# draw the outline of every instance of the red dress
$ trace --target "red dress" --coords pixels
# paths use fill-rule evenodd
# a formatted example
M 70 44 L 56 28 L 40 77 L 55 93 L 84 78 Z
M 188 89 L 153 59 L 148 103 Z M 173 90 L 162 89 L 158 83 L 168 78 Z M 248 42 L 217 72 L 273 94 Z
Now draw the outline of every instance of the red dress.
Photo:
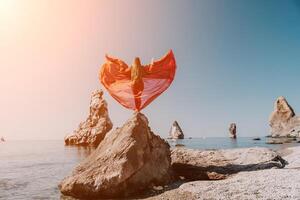
M 164 57 L 157 61 L 156 61 L 149 65 L 143 66 L 140 65 L 139 62 L 134 64 L 130 69 L 126 63 L 121 60 L 113 58 L 106 56 L 106 61 L 103 65 L 100 71 L 100 81 L 108 91 L 114 99 L 116 99 L 120 104 L 129 109 L 140 111 L 148 105 L 157 97 L 162 93 L 169 87 L 173 80 L 175 75 L 176 67 L 176 63 L 174 55 L 172 51 L 169 51 Z

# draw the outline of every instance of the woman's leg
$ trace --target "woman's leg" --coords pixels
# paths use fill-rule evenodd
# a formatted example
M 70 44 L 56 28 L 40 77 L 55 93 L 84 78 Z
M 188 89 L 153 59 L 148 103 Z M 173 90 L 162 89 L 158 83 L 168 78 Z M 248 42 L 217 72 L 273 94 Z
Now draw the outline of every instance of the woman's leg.
M 137 80 L 132 82 L 132 89 L 134 97 L 135 105 L 137 111 L 140 111 L 142 105 L 140 104 L 142 103 L 141 100 L 142 93 L 144 89 L 144 84 L 142 80 L 141 81 L 137 81 Z

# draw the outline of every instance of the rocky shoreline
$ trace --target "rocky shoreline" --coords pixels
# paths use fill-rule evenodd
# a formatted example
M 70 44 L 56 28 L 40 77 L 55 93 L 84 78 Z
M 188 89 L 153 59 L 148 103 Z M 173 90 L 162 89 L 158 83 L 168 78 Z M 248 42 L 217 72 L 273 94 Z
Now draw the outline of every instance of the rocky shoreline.
M 245 170 L 229 176 L 225 179 L 216 181 L 217 180 L 208 180 L 188 182 L 182 184 L 177 188 L 146 199 L 150 200 L 169 199 L 200 200 L 219 200 L 223 199 L 225 200 L 230 199 L 237 200 L 260 199 L 276 199 L 293 200 L 300 199 L 300 176 L 299 172 L 300 168 L 300 147 L 290 147 L 276 152 L 277 155 L 282 157 L 286 162 L 286 165 L 282 168 L 273 167 L 269 169 L 249 171 Z
M 207 200 L 234 199 L 238 200 L 249 199 L 300 199 L 300 175 L 298 175 L 300 167 L 300 147 L 295 147 L 287 148 L 276 151 L 266 148 L 259 147 L 221 150 L 193 150 L 180 147 L 172 149 L 171 154 L 171 163 L 175 178 L 170 184 L 153 185 L 147 190 L 140 194 L 127 197 L 121 197 L 116 199 L 143 199 L 152 200 L 167 199 L 171 200 L 176 199 L 189 200 L 193 199 L 202 200 Z M 75 199 L 74 197 L 62 196 L 61 199 Z
M 108 113 L 106 101 L 102 97 L 103 91 L 95 91 L 92 96 L 89 116 L 74 133 L 65 138 L 66 145 L 98 145 L 94 152 L 79 164 L 70 175 L 64 178 L 58 186 L 62 194 L 62 199 L 78 198 L 83 199 L 166 199 L 180 199 L 184 200 L 197 199 L 238 199 L 300 199 L 300 178 L 297 174 L 300 167 L 300 147 L 288 148 L 278 151 L 262 147 L 240 148 L 221 150 L 201 150 L 189 149 L 179 146 L 171 149 L 169 144 L 158 135 L 151 131 L 147 117 L 138 111 L 120 127 L 109 132 L 112 126 Z M 271 135 L 266 142 L 272 144 L 295 143 L 300 141 L 297 135 L 292 135 L 290 129 L 296 130 L 298 123 L 291 123 L 296 117 L 294 111 L 283 97 L 279 97 L 275 103 L 274 110 L 270 117 Z M 170 138 L 183 139 L 184 135 L 177 121 L 172 124 L 170 132 Z M 236 124 L 232 123 L 229 129 L 232 137 L 236 139 Z

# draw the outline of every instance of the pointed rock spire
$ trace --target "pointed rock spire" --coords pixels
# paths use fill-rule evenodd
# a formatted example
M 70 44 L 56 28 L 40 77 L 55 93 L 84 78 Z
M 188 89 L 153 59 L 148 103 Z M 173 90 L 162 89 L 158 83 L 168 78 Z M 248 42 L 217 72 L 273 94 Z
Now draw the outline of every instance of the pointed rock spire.
M 96 146 L 102 141 L 105 136 L 107 132 L 111 130 L 113 126 L 108 114 L 107 104 L 103 97 L 103 90 L 97 90 L 92 93 L 90 104 L 90 109 L 88 118 L 84 121 L 80 123 L 78 128 L 71 134 L 65 137 L 65 145 L 79 145 L 84 146 L 91 145 Z
M 229 126 L 229 137 L 235 139 L 236 139 L 237 135 L 236 136 L 237 128 L 236 123 L 231 123 Z
M 169 134 L 169 138 L 174 139 L 184 139 L 184 134 L 182 130 L 177 121 L 174 121 L 171 127 Z

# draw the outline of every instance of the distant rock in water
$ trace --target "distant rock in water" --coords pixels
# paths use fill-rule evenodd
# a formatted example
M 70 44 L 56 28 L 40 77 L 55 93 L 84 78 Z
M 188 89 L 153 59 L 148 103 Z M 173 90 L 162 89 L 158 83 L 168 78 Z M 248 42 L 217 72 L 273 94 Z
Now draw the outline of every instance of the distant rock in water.
M 271 136 L 274 137 L 299 137 L 300 135 L 300 117 L 296 116 L 294 111 L 285 98 L 281 96 L 276 101 L 274 105 L 274 110 L 271 115 L 270 118 L 269 122 L 271 129 Z
M 257 141 L 262 139 L 259 137 L 255 137 L 252 139 Z
M 235 123 L 231 123 L 229 127 L 229 134 L 230 138 L 232 138 L 236 139 L 237 136 L 236 135 L 237 127 Z
M 94 152 L 76 167 L 71 176 L 65 178 L 59 186 L 60 189 L 63 194 L 79 198 L 84 198 L 88 199 L 95 198 L 112 198 L 125 197 L 138 194 L 144 190 L 169 183 L 171 179 L 171 167 L 170 148 L 169 144 L 151 131 L 148 125 L 148 119 L 142 113 L 135 113 L 133 117 L 129 120 L 120 128 L 118 128 L 107 135 Z
M 65 137 L 65 145 L 80 145 L 85 146 L 89 145 L 96 146 L 103 140 L 107 132 L 111 130 L 113 126 L 108 114 L 107 104 L 103 97 L 103 90 L 96 90 L 92 95 L 90 103 L 90 110 L 88 118 L 84 121 L 80 123 L 78 129 L 71 134 Z
M 0 140 L 0 142 L 5 142 L 5 141 L 4 137 L 1 137 Z
M 171 127 L 169 134 L 169 138 L 172 139 L 184 139 L 184 134 L 182 130 L 177 121 L 174 121 Z

